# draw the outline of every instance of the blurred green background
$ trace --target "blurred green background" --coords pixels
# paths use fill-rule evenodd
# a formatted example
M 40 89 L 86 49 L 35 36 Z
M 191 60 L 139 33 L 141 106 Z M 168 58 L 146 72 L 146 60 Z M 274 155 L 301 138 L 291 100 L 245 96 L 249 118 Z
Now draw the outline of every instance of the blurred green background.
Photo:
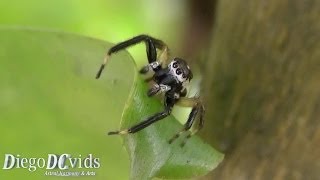
M 182 35 L 177 29 L 183 30 L 183 20 L 186 16 L 186 1 L 148 1 L 144 0 L 124 1 L 99 0 L 87 1 L 68 0 L 44 1 L 37 0 L 23 1 L 8 1 L 4 0 L 0 2 L 1 12 L 0 21 L 1 25 L 18 25 L 59 30 L 75 33 L 106 40 L 116 42 L 141 33 L 149 33 L 155 36 L 160 36 L 171 42 L 175 42 Z
M 142 33 L 146 33 L 156 37 L 159 37 L 169 44 L 172 49 L 176 49 L 185 29 L 185 19 L 187 16 L 187 1 L 172 1 L 168 0 L 160 1 L 137 0 L 129 1 L 98 0 L 88 1 L 69 0 L 43 1 L 39 0 L 21 1 L 16 1 L 2 0 L 0 3 L 0 25 L 11 26 L 23 26 L 69 32 L 83 35 L 104 40 L 115 43 L 129 38 Z M 136 56 L 141 57 L 145 51 L 144 47 L 139 47 L 132 50 Z

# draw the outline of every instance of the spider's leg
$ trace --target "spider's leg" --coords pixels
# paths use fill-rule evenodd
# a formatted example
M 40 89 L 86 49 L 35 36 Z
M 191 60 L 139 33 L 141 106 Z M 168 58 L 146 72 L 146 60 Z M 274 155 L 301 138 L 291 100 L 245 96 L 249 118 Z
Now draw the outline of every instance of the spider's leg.
M 198 112 L 197 108 L 193 108 L 189 116 L 187 121 L 182 129 L 171 138 L 168 142 L 170 144 L 175 140 L 183 133 L 189 130 L 192 126 L 194 122 L 196 116 Z
M 183 129 L 177 133 L 169 140 L 169 144 L 170 144 L 179 137 L 182 133 L 187 132 L 189 132 L 189 133 L 186 137 L 186 138 L 181 144 L 181 146 L 185 146 L 183 145 L 185 144 L 187 139 L 188 139 L 195 133 L 203 127 L 204 120 L 203 122 L 203 120 L 204 108 L 200 101 L 198 97 L 189 98 L 183 97 L 182 96 L 176 104 L 180 106 L 187 107 L 192 107 L 192 109 L 190 113 L 187 121 L 185 124 Z M 196 116 L 200 113 L 199 127 L 192 133 L 188 131 L 191 127 L 196 119 Z
M 155 61 L 156 62 L 153 62 L 149 64 L 142 67 L 139 71 L 139 73 L 144 74 L 146 74 L 152 70 L 155 72 L 156 72 L 161 69 L 161 66 L 159 62 Z
M 183 107 L 194 107 L 201 104 L 200 98 L 197 96 L 193 97 L 182 97 L 177 101 L 176 105 Z M 188 92 L 182 92 L 185 94 Z
M 153 87 L 148 90 L 147 95 L 149 97 L 153 96 L 159 93 L 164 93 L 171 90 L 171 87 L 167 85 L 161 84 L 154 84 Z
M 150 59 L 149 62 L 149 64 L 141 68 L 140 73 L 145 74 L 152 70 L 156 72 L 162 68 L 160 67 L 165 68 L 169 63 L 168 59 L 169 57 L 169 49 L 167 45 L 163 43 L 159 42 L 158 41 L 157 48 L 161 50 L 161 55 L 160 53 L 158 61 L 155 61 L 150 63 Z M 147 55 L 148 53 L 148 49 L 150 49 L 151 48 L 147 48 Z M 152 45 L 148 46 L 151 47 L 151 46 Z M 150 53 L 150 50 L 149 51 Z
M 203 120 L 204 113 L 205 111 L 203 106 L 202 105 L 198 107 L 199 111 L 200 114 L 198 127 L 194 129 L 194 130 L 191 134 L 189 131 L 189 133 L 181 143 L 180 146 L 183 147 L 188 139 L 193 135 L 203 128 L 204 122 L 204 118 Z
M 158 93 L 161 89 L 160 90 L 160 85 L 156 84 L 155 84 L 148 90 L 147 95 L 148 97 L 152 96 Z
M 149 64 L 141 68 L 140 73 L 145 74 L 152 70 L 155 72 L 156 72 L 161 69 L 161 66 L 165 67 L 168 63 L 169 49 L 167 45 L 161 41 L 156 39 L 150 39 L 150 40 L 146 42 L 146 44 L 147 48 L 146 48 Z M 156 49 L 158 49 L 162 52 L 161 53 L 159 57 L 159 61 L 156 61 L 157 56 L 157 52 Z
M 159 56 L 159 61 L 162 66 L 162 67 L 166 67 L 169 63 L 169 49 L 165 44 L 162 48 L 162 51 L 160 55 Z
M 108 135 L 114 135 L 119 134 L 121 135 L 131 133 L 135 133 L 158 121 L 159 120 L 163 119 L 169 115 L 170 115 L 172 107 L 171 106 L 167 106 L 164 111 L 157 113 L 151 116 L 145 120 L 127 129 L 121 130 L 119 131 L 109 132 Z
M 166 46 L 165 43 L 160 40 L 154 38 L 147 35 L 140 35 L 130 39 L 117 44 L 109 49 L 99 70 L 96 76 L 96 78 L 99 78 L 105 66 L 110 58 L 110 57 L 112 54 L 129 47 L 137 44 L 144 41 L 146 45 L 147 56 L 148 58 L 149 63 L 155 62 L 157 57 L 157 53 L 156 48 L 162 49 L 163 46 Z

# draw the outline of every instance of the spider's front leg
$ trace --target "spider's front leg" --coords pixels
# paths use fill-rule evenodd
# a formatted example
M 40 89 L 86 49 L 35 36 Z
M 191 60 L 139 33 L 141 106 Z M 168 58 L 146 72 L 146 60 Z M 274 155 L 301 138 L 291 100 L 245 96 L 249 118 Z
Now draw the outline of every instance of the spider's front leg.
M 139 72 L 142 74 L 145 74 L 151 71 L 152 69 L 155 73 L 156 72 L 164 67 L 166 67 L 167 66 L 169 62 L 168 63 L 169 50 L 167 46 L 165 45 L 161 48 L 163 48 L 158 61 L 152 61 L 154 62 L 148 61 L 152 63 L 150 63 L 147 65 L 141 68 Z
M 171 114 L 171 109 L 172 111 L 173 104 L 170 104 L 165 107 L 164 111 L 157 113 L 151 116 L 145 120 L 127 129 L 122 130 L 118 131 L 109 132 L 108 135 L 118 135 L 116 134 L 122 135 L 131 133 L 135 133 L 158 121 L 159 120 L 163 119 Z
M 149 64 L 156 62 L 157 58 L 157 49 L 161 50 L 162 53 L 161 53 L 159 61 L 160 64 L 165 64 L 167 61 L 167 59 L 169 51 L 167 45 L 162 41 L 147 35 L 140 35 L 130 39 L 117 44 L 109 49 L 96 75 L 97 80 L 100 77 L 102 72 L 110 58 L 112 54 L 113 54 L 121 50 L 123 50 L 129 47 L 137 44 L 141 42 L 145 42 L 146 47 L 146 51 Z
M 153 96 L 159 93 L 167 92 L 167 91 L 171 90 L 171 87 L 167 85 L 161 84 L 155 84 L 148 90 L 147 94 L 149 97 Z
M 200 101 L 198 97 L 190 98 L 181 97 L 177 103 L 177 105 L 185 107 L 192 107 L 192 109 L 190 113 L 187 121 L 184 126 L 182 130 L 181 130 L 177 133 L 168 141 L 169 143 L 170 144 L 179 137 L 182 133 L 187 132 L 189 132 L 189 133 L 183 141 L 182 140 L 181 146 L 182 148 L 185 144 L 187 139 L 188 139 L 203 127 L 204 123 L 203 117 L 204 115 L 204 107 Z M 191 128 L 198 114 L 199 114 L 199 123 L 197 128 L 192 133 L 190 132 L 189 131 Z
M 161 64 L 157 61 L 156 61 L 154 62 L 153 62 L 141 68 L 139 72 L 142 74 L 145 74 L 151 71 L 152 69 L 154 72 L 160 69 L 161 68 Z

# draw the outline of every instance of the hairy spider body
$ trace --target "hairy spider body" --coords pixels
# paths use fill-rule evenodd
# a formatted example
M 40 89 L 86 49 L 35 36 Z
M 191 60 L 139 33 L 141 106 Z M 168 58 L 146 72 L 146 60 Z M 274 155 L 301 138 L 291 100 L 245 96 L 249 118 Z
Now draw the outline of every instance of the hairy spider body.
M 147 93 L 149 97 L 162 93 L 164 94 L 164 110 L 147 118 L 143 121 L 127 129 L 117 131 L 109 132 L 108 135 L 135 133 L 145 128 L 153 123 L 165 118 L 171 114 L 172 109 L 175 104 L 187 107 L 192 107 L 189 117 L 182 130 L 175 134 L 169 141 L 170 144 L 184 132 L 189 132 L 185 139 L 181 144 L 182 147 L 188 138 L 203 127 L 204 122 L 203 120 L 204 108 L 198 97 L 186 98 L 187 92 L 186 85 L 193 77 L 193 75 L 185 60 L 175 57 L 169 63 L 169 50 L 167 45 L 162 41 L 146 35 L 140 35 L 128 40 L 120 43 L 110 48 L 97 74 L 96 78 L 99 78 L 103 70 L 111 55 L 112 54 L 131 46 L 144 41 L 146 45 L 146 51 L 149 64 L 143 67 L 139 72 L 142 74 L 146 74 L 151 71 L 154 75 L 148 80 L 152 80 L 154 83 Z M 197 129 L 192 133 L 188 131 L 192 126 L 198 114 L 199 114 L 199 124 Z M 158 57 L 157 53 L 157 48 L 161 53 Z

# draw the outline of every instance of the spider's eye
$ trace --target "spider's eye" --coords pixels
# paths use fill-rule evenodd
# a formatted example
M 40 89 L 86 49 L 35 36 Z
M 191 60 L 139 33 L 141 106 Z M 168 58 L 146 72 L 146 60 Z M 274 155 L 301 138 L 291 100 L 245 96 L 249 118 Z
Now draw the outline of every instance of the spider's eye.
M 176 71 L 176 74 L 179 75 L 182 73 L 181 69 L 178 68 Z
M 177 68 L 178 66 L 177 62 L 174 62 L 172 66 L 174 67 L 172 68 Z
M 184 74 L 181 76 L 184 78 L 186 78 L 186 75 Z

